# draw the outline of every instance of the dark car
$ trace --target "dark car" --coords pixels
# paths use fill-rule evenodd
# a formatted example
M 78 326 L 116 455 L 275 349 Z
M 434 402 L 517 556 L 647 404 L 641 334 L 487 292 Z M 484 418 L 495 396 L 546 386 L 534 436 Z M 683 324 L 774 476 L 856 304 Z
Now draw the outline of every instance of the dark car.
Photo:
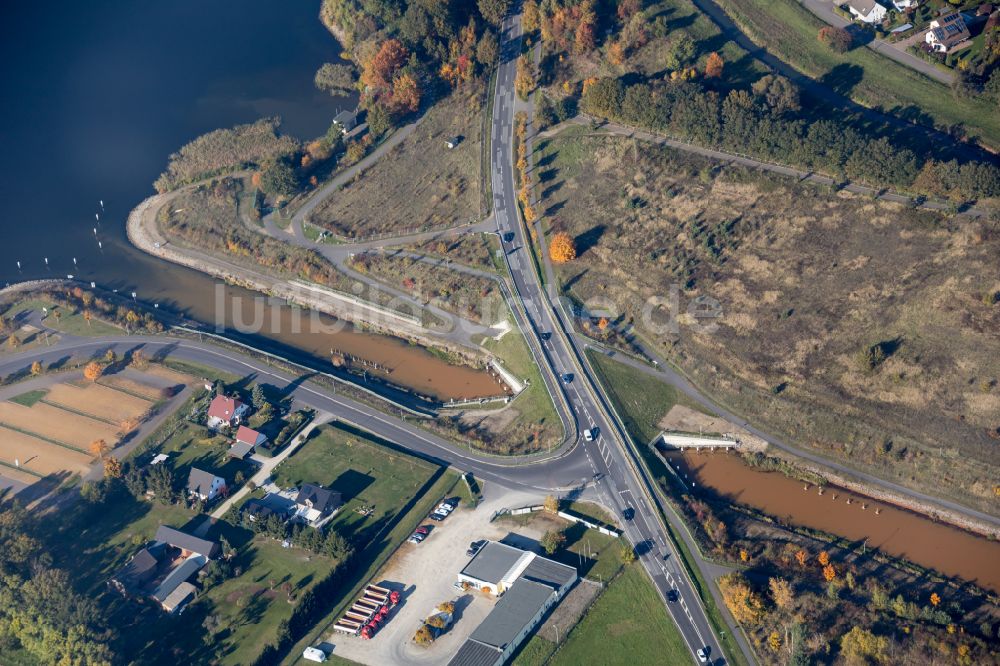
M 551 337 L 551 332 L 543 332 L 539 335 L 543 341 L 548 341 Z
M 667 600 L 670 602 L 677 602 L 679 599 L 679 595 L 678 590 L 672 589 L 667 592 Z
M 627 521 L 631 521 L 635 514 L 635 510 L 630 507 L 622 511 L 623 518 Z
M 486 543 L 486 540 L 479 540 L 471 543 L 467 551 L 467 556 L 471 557 L 476 555 L 483 547 Z
M 451 498 L 446 499 L 441 503 L 448 505 L 453 509 L 458 506 L 460 500 L 456 496 Z
M 502 235 L 504 236 L 502 237 L 504 242 L 508 243 L 512 242 L 515 238 L 515 234 L 512 232 L 508 232 Z
M 566 373 L 562 375 L 562 379 L 564 383 L 568 384 L 572 382 L 575 376 L 571 373 Z
M 434 512 L 429 515 L 430 520 L 439 522 L 445 519 L 447 515 Z

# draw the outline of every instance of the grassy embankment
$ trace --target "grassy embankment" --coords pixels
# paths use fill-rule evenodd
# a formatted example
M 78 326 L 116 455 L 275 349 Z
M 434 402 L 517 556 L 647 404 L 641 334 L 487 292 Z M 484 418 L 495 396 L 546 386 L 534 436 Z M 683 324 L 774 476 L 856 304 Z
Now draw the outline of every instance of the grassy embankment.
M 965 126 L 971 134 L 980 136 L 987 145 L 1000 145 L 1000 114 L 996 113 L 995 105 L 985 98 L 955 97 L 946 86 L 860 45 L 841 55 L 817 41 L 816 34 L 825 24 L 794 0 L 720 0 L 719 3 L 752 39 L 803 73 L 824 83 L 866 106 L 879 108 L 919 124 L 947 127 L 958 124 Z

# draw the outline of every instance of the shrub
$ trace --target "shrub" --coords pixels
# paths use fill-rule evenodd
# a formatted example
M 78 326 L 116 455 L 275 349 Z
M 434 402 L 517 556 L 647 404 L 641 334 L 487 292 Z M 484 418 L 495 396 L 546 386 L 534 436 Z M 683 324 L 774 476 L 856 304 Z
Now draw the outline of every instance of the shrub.
M 849 50 L 853 43 L 853 39 L 851 35 L 847 30 L 830 26 L 824 26 L 818 32 L 817 39 L 829 48 L 839 53 L 843 53 Z

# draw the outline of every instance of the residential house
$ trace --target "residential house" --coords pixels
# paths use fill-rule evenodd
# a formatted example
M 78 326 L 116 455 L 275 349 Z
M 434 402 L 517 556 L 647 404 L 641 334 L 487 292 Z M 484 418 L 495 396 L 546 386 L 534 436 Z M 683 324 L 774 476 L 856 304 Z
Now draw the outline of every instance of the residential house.
M 491 590 L 503 589 L 502 595 L 488 615 L 473 632 L 450 661 L 448 666 L 499 666 L 506 663 L 519 646 L 542 621 L 546 613 L 561 600 L 578 578 L 576 569 L 504 544 L 489 541 L 459 574 L 459 582 L 472 584 L 473 580 L 489 584 Z
M 254 453 L 257 446 L 263 445 L 267 441 L 267 437 L 255 430 L 241 425 L 237 431 L 234 444 L 229 449 L 228 456 L 242 460 Z
M 357 125 L 357 113 L 350 111 L 342 111 L 335 116 L 332 123 L 341 129 L 342 134 L 347 134 L 354 130 Z
M 166 552 L 166 544 L 160 543 L 155 543 L 142 549 L 131 558 L 128 563 L 113 576 L 109 583 L 122 594 L 135 596 L 139 594 L 142 589 L 154 579 Z
M 874 0 L 848 0 L 847 7 L 852 16 L 857 19 L 866 24 L 873 24 L 882 22 L 888 13 L 885 7 Z
M 249 411 L 249 406 L 237 398 L 221 395 L 217 395 L 211 402 L 208 410 L 207 421 L 207 426 L 212 429 L 229 428 L 239 424 Z
M 957 45 L 970 39 L 970 34 L 964 19 L 960 13 L 952 12 L 941 16 L 931 21 L 925 37 L 925 42 L 932 50 L 942 53 L 946 53 Z
M 164 543 L 181 551 L 181 556 L 186 557 L 193 555 L 202 555 L 208 559 L 215 559 L 219 551 L 219 545 L 215 542 L 195 536 L 161 524 L 154 537 L 156 542 Z
M 209 472 L 192 467 L 189 473 L 187 488 L 189 495 L 197 498 L 203 501 L 210 501 L 216 498 L 226 487 L 226 481 L 221 477 Z
M 341 493 L 327 489 L 315 484 L 303 484 L 295 500 L 296 508 L 295 518 L 315 527 L 319 525 L 332 515 L 343 505 Z

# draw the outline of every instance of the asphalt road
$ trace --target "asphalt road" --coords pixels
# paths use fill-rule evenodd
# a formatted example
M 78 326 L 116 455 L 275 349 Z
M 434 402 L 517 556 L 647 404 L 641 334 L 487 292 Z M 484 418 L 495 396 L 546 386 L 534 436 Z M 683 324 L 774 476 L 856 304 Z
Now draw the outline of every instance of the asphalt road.
M 627 457 L 624 433 L 607 414 L 606 406 L 599 397 L 599 388 L 582 363 L 569 331 L 540 283 L 517 211 L 513 166 L 514 142 L 513 128 L 515 109 L 518 104 L 514 90 L 516 60 L 521 48 L 520 15 L 506 17 L 501 27 L 501 54 L 494 97 L 491 137 L 491 175 L 494 215 L 499 235 L 513 239 L 505 243 L 505 254 L 516 292 L 527 316 L 529 329 L 525 331 L 543 351 L 543 373 L 556 377 L 558 392 L 568 405 L 579 430 L 596 427 L 600 434 L 595 442 L 579 444 L 574 451 L 583 451 L 603 504 L 617 513 L 622 520 L 626 536 L 635 546 L 640 560 L 656 585 L 692 654 L 706 648 L 713 663 L 725 663 L 721 649 L 696 592 L 692 587 L 681 562 L 670 546 L 665 529 L 644 490 L 646 486 Z M 666 602 L 671 590 L 676 590 L 680 601 Z M 571 380 L 562 379 L 564 375 L 574 375 Z

